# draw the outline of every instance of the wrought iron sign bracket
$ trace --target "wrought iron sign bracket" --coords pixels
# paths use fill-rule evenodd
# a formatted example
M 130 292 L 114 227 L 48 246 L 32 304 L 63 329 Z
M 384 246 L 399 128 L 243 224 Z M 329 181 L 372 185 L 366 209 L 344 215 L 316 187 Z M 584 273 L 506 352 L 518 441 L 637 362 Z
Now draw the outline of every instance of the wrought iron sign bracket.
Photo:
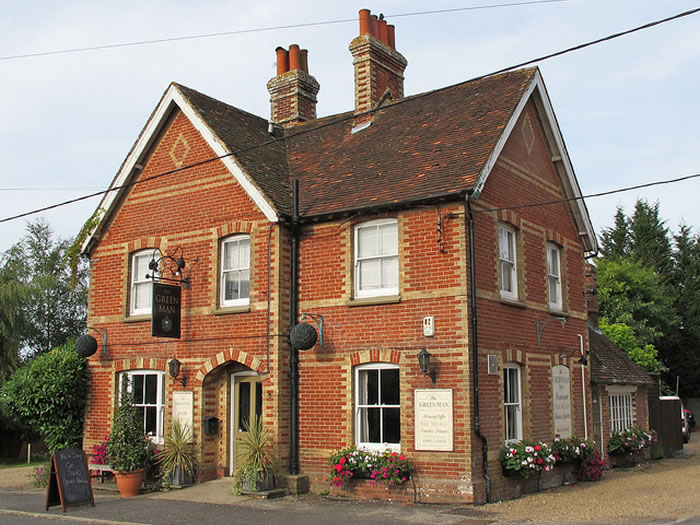
M 183 271 L 186 265 L 187 258 L 185 259 L 182 247 L 177 247 L 173 255 L 163 255 L 159 249 L 153 250 L 152 258 L 148 265 L 150 272 L 145 275 L 145 279 L 150 279 L 154 282 L 165 282 L 181 284 L 187 290 L 190 286 L 190 276 L 183 277 Z M 198 258 L 188 260 L 195 264 L 198 262 Z M 166 277 L 161 274 L 169 272 L 170 276 Z M 156 259 L 156 251 L 160 255 Z M 165 267 L 160 270 L 162 263 Z M 179 257 L 175 257 L 179 253 Z

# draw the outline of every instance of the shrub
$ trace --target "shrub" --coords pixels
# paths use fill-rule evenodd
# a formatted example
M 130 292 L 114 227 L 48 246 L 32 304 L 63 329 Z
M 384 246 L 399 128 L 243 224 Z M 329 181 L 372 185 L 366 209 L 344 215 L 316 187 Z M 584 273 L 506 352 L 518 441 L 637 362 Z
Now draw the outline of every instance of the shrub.
M 0 396 L 3 412 L 19 426 L 35 429 L 44 439 L 51 453 L 64 448 L 75 447 L 79 449 L 82 445 L 83 422 L 88 382 L 85 360 L 75 353 L 73 341 L 37 357 L 18 371 L 3 385 Z
M 120 405 L 114 417 L 112 429 L 107 446 L 107 456 L 111 467 L 118 472 L 129 472 L 144 469 L 149 458 L 149 447 L 150 443 L 143 431 L 143 423 L 138 414 L 137 410 L 132 401 L 132 395 L 127 390 L 128 381 L 124 380 L 122 384 L 120 400 Z
M 605 462 L 601 457 L 600 453 L 596 450 L 593 450 L 592 454 L 588 457 L 582 460 L 579 472 L 579 475 L 582 480 L 591 481 L 597 481 L 602 478 L 605 468 Z
M 110 436 L 108 434 L 100 445 L 93 445 L 93 457 L 91 463 L 98 465 L 103 465 L 108 464 L 107 451 L 107 446 L 110 440 Z
M 35 467 L 31 476 L 32 480 L 32 486 L 35 488 L 44 488 L 48 486 L 48 482 L 49 474 L 50 470 L 48 466 L 39 466 Z

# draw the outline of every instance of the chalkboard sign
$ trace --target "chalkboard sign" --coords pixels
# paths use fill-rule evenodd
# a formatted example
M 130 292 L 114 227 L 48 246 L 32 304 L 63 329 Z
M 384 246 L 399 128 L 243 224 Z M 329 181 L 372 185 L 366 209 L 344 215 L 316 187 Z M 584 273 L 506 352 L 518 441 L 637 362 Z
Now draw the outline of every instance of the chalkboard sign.
M 90 481 L 88 475 L 87 460 L 83 450 L 75 448 L 67 448 L 59 451 L 52 455 L 46 502 L 46 511 L 51 506 L 60 504 L 64 513 L 68 506 L 76 506 L 90 503 L 94 507 L 94 498 Z

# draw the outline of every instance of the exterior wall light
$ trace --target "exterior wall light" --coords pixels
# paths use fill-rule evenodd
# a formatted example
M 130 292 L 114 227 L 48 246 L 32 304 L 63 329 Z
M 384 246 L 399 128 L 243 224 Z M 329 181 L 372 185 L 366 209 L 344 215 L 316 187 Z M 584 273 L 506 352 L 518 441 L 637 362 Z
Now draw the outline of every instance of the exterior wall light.
M 174 381 L 178 381 L 182 383 L 183 387 L 186 387 L 186 378 L 183 371 L 183 377 L 177 377 L 180 375 L 181 367 L 181 362 L 175 358 L 168 362 L 169 374 Z
M 424 376 L 430 376 L 433 384 L 437 383 L 436 382 L 436 371 L 430 367 L 431 354 L 424 347 L 417 355 L 420 370 L 424 373 Z

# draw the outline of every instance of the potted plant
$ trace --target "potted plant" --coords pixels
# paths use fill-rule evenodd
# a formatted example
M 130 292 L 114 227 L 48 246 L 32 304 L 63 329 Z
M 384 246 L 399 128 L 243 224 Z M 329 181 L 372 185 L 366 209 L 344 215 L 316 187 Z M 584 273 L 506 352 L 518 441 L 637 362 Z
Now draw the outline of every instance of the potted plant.
M 272 434 L 264 428 L 260 419 L 256 417 L 248 424 L 244 424 L 245 435 L 239 443 L 240 449 L 238 456 L 241 465 L 234 474 L 234 493 L 267 491 L 275 488 L 275 480 L 272 468 L 274 457 L 271 450 L 272 442 Z
M 107 444 L 107 456 L 109 463 L 114 471 L 118 487 L 123 497 L 132 497 L 139 493 L 143 479 L 143 475 L 148 456 L 147 439 L 143 431 L 143 424 L 133 403 L 131 394 L 127 390 L 127 379 L 122 382 L 120 405 L 114 418 L 109 442 Z
M 192 485 L 198 469 L 197 452 L 196 447 L 192 440 L 192 433 L 189 425 L 183 425 L 176 419 L 170 432 L 165 438 L 162 451 L 157 454 L 157 461 L 163 471 L 163 476 L 168 476 L 170 485 L 180 487 Z

